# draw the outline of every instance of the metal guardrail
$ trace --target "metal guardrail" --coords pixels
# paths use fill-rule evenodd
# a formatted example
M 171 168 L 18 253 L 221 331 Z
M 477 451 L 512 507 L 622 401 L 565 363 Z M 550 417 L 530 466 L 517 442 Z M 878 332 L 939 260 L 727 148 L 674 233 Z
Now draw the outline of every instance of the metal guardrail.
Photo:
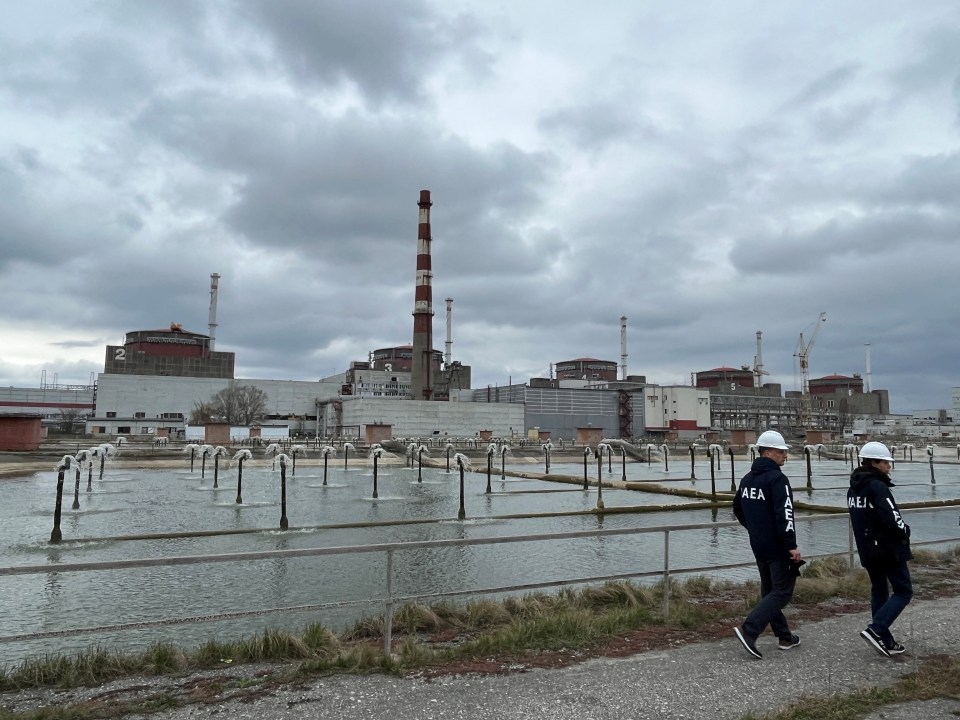
M 391 653 L 394 608 L 401 603 L 480 595 L 497 594 L 621 580 L 660 577 L 663 588 L 662 614 L 668 619 L 670 610 L 670 580 L 672 575 L 754 567 L 753 561 L 678 568 L 670 568 L 670 534 L 705 529 L 739 528 L 736 521 L 638 528 L 622 528 L 493 537 L 435 540 L 235 553 L 56 564 L 0 567 L 0 576 L 12 576 L 178 566 L 356 554 L 382 553 L 386 555 L 385 592 L 383 596 L 361 600 L 329 602 L 180 618 L 175 618 L 13 635 L 0 636 L 0 643 L 4 643 L 205 622 L 236 618 L 307 612 L 359 605 L 383 605 L 385 653 Z M 648 534 L 663 535 L 663 566 L 659 570 L 587 576 L 512 585 L 395 596 L 393 590 L 393 562 L 396 553 L 410 550 L 523 543 Z M 856 554 L 852 529 L 848 524 L 848 548 L 842 552 L 806 555 L 810 559 L 847 556 L 850 567 L 854 567 Z M 846 513 L 826 516 L 797 517 L 798 522 L 834 522 L 848 519 Z M 960 542 L 958 536 L 913 543 L 913 547 Z M 910 515 L 954 509 L 954 508 L 911 509 Z

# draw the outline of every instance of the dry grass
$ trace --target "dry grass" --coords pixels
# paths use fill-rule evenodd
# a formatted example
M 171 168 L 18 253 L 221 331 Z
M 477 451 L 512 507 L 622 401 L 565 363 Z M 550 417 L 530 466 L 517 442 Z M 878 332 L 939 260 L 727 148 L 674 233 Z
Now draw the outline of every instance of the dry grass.
M 695 628 L 723 619 L 724 605 L 713 600 L 741 598 L 744 610 L 757 600 L 757 582 L 740 584 L 696 576 L 685 581 L 670 579 L 670 623 L 662 617 L 663 586 L 616 582 L 579 589 L 564 588 L 554 594 L 536 592 L 499 601 L 485 599 L 464 604 L 442 602 L 432 605 L 417 603 L 401 607 L 395 613 L 396 653 L 392 658 L 383 655 L 384 620 L 381 616 L 362 618 L 340 635 L 319 624 L 308 625 L 300 635 L 274 629 L 232 642 L 212 640 L 189 652 L 167 643 L 157 643 L 141 654 L 118 654 L 99 647 L 71 656 L 49 655 L 0 672 L 0 690 L 42 686 L 95 685 L 122 676 L 140 673 L 159 675 L 219 667 L 227 663 L 272 662 L 297 662 L 299 673 L 395 671 L 432 664 L 448 659 L 482 658 L 500 653 L 515 655 L 560 649 L 587 649 L 630 630 L 660 626 Z M 812 561 L 798 583 L 794 599 L 797 604 L 815 604 L 832 597 L 868 599 L 870 584 L 863 569 L 850 570 L 844 557 Z M 941 554 L 918 550 L 914 570 L 916 578 L 930 577 L 930 587 L 942 587 L 960 575 L 960 547 Z M 948 686 L 946 678 L 934 681 L 934 687 Z M 919 676 L 910 692 L 921 693 Z M 442 643 L 432 643 L 424 634 L 436 635 Z

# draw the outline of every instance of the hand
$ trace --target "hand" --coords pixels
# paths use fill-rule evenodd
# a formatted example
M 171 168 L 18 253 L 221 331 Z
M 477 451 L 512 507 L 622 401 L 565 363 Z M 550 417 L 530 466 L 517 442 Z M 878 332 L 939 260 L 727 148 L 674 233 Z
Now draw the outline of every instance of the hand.
M 791 560 L 797 562 L 802 559 L 802 554 L 798 548 L 789 551 L 789 555 Z

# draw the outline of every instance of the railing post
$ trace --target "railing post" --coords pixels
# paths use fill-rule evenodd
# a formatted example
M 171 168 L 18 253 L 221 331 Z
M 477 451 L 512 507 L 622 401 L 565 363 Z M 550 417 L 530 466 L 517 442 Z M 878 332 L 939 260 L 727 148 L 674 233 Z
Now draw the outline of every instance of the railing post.
M 387 549 L 386 576 L 386 597 L 384 615 L 384 651 L 387 658 L 391 656 L 392 642 L 393 599 L 392 588 L 392 574 L 394 553 L 393 549 Z
M 664 530 L 664 559 L 663 582 L 663 614 L 665 622 L 669 617 L 669 601 L 670 597 L 669 586 L 670 579 L 669 560 L 669 540 L 670 530 Z

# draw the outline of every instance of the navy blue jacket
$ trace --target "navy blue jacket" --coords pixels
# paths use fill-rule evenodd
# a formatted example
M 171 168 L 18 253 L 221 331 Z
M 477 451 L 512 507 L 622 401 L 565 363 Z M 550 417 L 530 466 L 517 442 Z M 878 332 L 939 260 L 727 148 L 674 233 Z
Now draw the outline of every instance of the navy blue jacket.
M 910 560 L 912 556 L 909 543 L 910 527 L 904 523 L 899 509 L 889 489 L 893 485 L 888 476 L 871 469 L 861 467 L 853 470 L 847 495 L 848 509 L 862 566 Z
M 789 560 L 789 552 L 797 548 L 792 492 L 789 481 L 775 461 L 766 457 L 758 457 L 753 463 L 750 471 L 742 479 L 734 499 L 733 509 L 738 520 L 749 532 L 751 547 L 757 558 L 768 560 Z

